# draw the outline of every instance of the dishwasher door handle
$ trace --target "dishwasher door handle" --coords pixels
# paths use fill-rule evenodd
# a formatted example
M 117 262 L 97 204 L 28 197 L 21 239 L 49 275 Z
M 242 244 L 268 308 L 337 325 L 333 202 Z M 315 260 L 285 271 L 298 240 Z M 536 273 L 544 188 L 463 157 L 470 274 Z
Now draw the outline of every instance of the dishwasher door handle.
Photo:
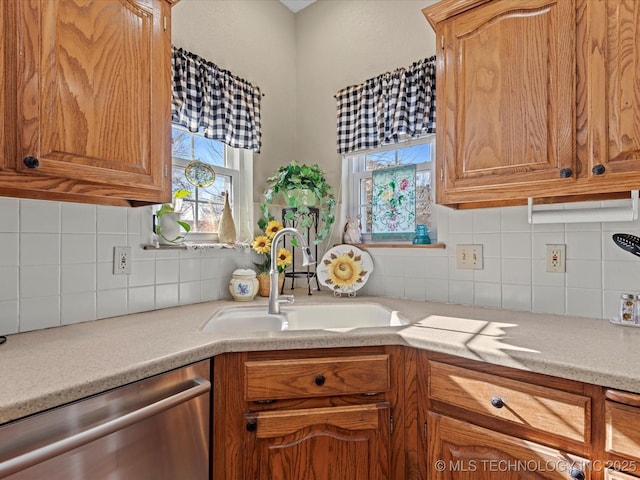
M 210 391 L 211 385 L 209 381 L 201 378 L 191 379 L 191 386 L 187 389 L 121 416 L 36 449 L 20 455 L 0 463 L 0 477 L 7 476 L 21 471 L 86 444 L 132 425 L 181 404 Z

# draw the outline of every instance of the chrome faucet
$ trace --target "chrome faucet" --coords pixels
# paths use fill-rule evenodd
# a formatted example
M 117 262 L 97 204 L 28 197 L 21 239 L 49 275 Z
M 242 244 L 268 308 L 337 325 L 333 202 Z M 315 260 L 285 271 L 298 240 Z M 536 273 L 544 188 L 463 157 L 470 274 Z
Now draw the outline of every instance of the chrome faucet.
M 277 266 L 277 245 L 280 239 L 287 234 L 292 234 L 298 239 L 302 252 L 302 266 L 307 266 L 315 264 L 316 262 L 306 241 L 299 231 L 294 228 L 289 227 L 279 230 L 275 235 L 271 243 L 271 264 L 269 273 L 270 279 L 270 288 L 268 314 L 280 314 L 280 303 L 293 303 L 294 299 L 293 295 L 279 295 L 279 289 L 278 280 L 279 274 Z

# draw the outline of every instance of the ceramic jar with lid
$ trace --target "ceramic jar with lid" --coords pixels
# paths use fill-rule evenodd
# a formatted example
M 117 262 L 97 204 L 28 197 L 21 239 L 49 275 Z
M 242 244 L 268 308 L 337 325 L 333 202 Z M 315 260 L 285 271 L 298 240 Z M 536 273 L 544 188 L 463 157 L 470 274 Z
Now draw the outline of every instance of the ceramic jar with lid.
M 258 283 L 255 271 L 248 269 L 237 269 L 232 273 L 232 277 L 229 284 L 229 290 L 235 301 L 249 301 L 254 298 L 258 291 Z

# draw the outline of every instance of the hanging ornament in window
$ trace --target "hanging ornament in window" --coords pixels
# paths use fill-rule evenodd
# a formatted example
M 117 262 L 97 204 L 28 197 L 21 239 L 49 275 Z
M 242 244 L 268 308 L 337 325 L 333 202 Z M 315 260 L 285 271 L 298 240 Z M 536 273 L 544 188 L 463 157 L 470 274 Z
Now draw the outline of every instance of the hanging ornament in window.
M 206 187 L 210 186 L 215 182 L 216 176 L 215 172 L 211 166 L 198 160 L 196 160 L 189 163 L 185 169 L 185 176 L 188 182 L 197 187 Z

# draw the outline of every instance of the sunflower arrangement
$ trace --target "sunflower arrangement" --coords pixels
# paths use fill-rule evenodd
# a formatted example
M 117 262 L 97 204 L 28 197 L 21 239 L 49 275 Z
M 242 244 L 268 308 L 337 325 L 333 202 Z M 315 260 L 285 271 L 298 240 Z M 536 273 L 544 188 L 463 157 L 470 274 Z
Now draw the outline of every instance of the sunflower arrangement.
M 255 237 L 251 245 L 252 249 L 257 253 L 263 255 L 263 261 L 259 263 L 254 263 L 258 270 L 259 275 L 268 275 L 271 267 L 271 253 L 272 241 L 277 232 L 283 228 L 282 222 L 271 218 L 267 223 L 263 223 L 259 222 L 259 226 L 262 228 L 263 232 Z M 280 248 L 277 253 L 277 269 L 279 273 L 283 273 L 286 268 L 292 263 L 292 254 L 287 248 Z

